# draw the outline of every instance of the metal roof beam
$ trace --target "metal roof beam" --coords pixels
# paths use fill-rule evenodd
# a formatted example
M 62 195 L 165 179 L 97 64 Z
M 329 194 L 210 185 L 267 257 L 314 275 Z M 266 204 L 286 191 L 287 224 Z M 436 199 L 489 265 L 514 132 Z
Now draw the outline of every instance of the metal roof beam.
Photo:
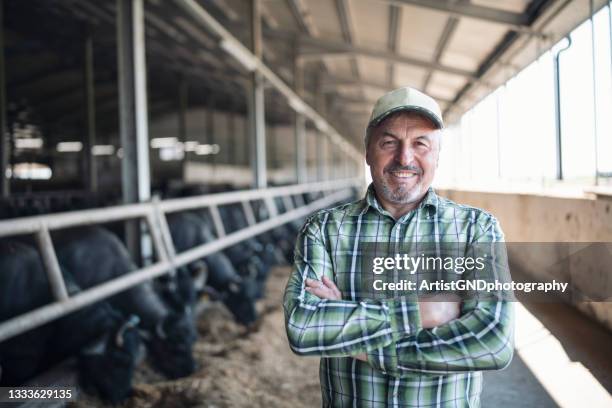
M 385 59 L 389 61 L 415 66 L 427 69 L 431 69 L 465 77 L 472 79 L 475 77 L 475 73 L 458 68 L 448 66 L 438 63 L 398 54 L 385 50 L 378 50 L 355 46 L 341 42 L 336 42 L 305 37 L 300 37 L 300 46 L 299 55 L 305 59 L 318 59 L 329 56 L 342 55 L 351 55 L 356 54 Z
M 329 135 L 331 141 L 343 149 L 345 153 L 351 156 L 356 160 L 362 160 L 362 153 L 343 137 L 317 112 L 302 99 L 277 75 L 253 53 L 247 48 L 195 0 L 174 0 L 175 4 L 179 5 L 183 10 L 192 16 L 218 39 L 223 50 L 230 55 L 246 69 L 251 72 L 258 72 L 269 82 L 273 85 L 275 89 L 285 97 L 292 109 L 303 114 L 313 121 L 320 130 Z
M 349 78 L 345 78 L 334 76 L 325 76 L 321 82 L 322 91 L 335 91 L 337 86 L 364 86 L 379 89 L 383 92 L 387 92 L 393 89 L 393 87 L 386 83 L 366 80 L 360 80 Z M 440 102 L 449 103 L 453 101 L 433 95 L 431 96 Z M 337 97 L 347 101 L 347 98 L 340 95 Z M 374 103 L 376 101 L 362 100 L 362 102 L 370 102 Z M 357 102 L 357 100 L 349 100 L 352 102 Z
M 525 13 L 519 13 L 511 12 L 494 8 L 467 3 L 454 3 L 443 0 L 381 0 L 396 5 L 410 5 L 440 11 L 461 17 L 469 17 L 486 21 L 505 25 L 517 28 L 529 28 L 529 15 Z
M 390 52 L 397 53 L 397 47 L 398 43 L 397 39 L 401 22 L 402 10 L 401 8 L 390 4 L 389 8 L 389 20 L 388 43 L 388 49 Z M 392 87 L 394 82 L 394 66 L 392 62 L 389 62 L 387 69 L 387 81 L 390 87 Z
M 310 26 L 307 21 L 304 17 L 302 13 L 302 8 L 300 3 L 299 5 L 299 0 L 285 0 L 289 8 L 301 31 L 307 33 L 311 35 L 313 34 Z
M 451 38 L 455 31 L 459 21 L 457 17 L 449 17 L 442 33 L 437 44 L 434 54 L 434 61 L 439 62 Z M 423 82 L 422 89 L 425 93 L 430 82 L 433 73 L 430 69 Z
M 349 44 L 353 45 L 354 41 L 353 40 L 354 36 L 351 24 L 351 17 L 349 11 L 349 7 L 346 0 L 336 0 L 335 2 L 340 24 L 341 29 L 344 41 Z M 359 77 L 359 72 L 356 60 L 352 58 L 350 63 L 353 76 Z
M 473 87 L 482 82 L 482 78 L 499 62 L 504 55 L 521 37 L 521 32 L 508 32 L 504 38 L 500 42 L 479 67 L 476 76 L 477 79 L 467 84 L 458 92 L 453 101 L 444 111 L 442 115 L 446 115 L 459 105 L 461 101 L 465 96 Z M 530 28 L 543 13 L 557 4 L 558 8 L 554 14 L 558 13 L 571 3 L 571 0 L 564 1 L 552 0 L 533 0 L 528 7 L 526 14 L 528 19 L 527 23 Z
M 386 92 L 390 91 L 392 89 L 390 85 L 386 83 L 366 80 L 360 80 L 352 78 L 344 78 L 333 76 L 326 76 L 321 82 L 321 86 L 323 90 L 335 90 L 336 86 L 344 85 L 359 86 L 365 86 L 380 89 Z

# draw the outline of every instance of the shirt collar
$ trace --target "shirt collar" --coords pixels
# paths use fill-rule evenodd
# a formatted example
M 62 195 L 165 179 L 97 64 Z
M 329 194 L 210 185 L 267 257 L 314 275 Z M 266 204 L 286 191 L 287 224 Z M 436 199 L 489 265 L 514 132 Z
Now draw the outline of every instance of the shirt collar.
M 356 215 L 364 215 L 370 208 L 384 215 L 390 216 L 389 212 L 382 207 L 376 198 L 373 182 L 368 187 L 365 197 L 361 200 L 362 204 L 360 208 L 357 208 L 358 211 Z M 429 215 L 433 215 L 437 211 L 439 203 L 439 199 L 433 188 L 429 187 L 425 196 L 417 208 L 419 210 L 426 209 L 429 211 Z M 403 216 L 397 221 L 403 221 L 407 216 Z

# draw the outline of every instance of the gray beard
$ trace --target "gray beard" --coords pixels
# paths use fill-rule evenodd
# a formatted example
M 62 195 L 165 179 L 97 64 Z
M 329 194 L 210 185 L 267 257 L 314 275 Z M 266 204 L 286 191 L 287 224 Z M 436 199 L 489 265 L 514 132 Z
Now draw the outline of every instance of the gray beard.
M 414 202 L 419 198 L 420 194 L 420 190 L 421 182 L 419 181 L 415 186 L 410 189 L 405 188 L 401 186 L 394 190 L 387 184 L 386 180 L 383 180 L 381 184 L 382 184 L 382 194 L 386 200 L 395 204 L 408 204 Z

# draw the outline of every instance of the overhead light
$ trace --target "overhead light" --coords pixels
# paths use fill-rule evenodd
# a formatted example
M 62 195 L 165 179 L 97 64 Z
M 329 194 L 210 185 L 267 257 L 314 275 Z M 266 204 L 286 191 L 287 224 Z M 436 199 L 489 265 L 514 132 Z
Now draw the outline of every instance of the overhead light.
M 196 155 L 203 155 L 218 154 L 220 151 L 220 146 L 217 144 L 201 144 L 203 145 L 198 145 L 195 151 Z
M 15 148 L 20 149 L 40 149 L 43 145 L 43 140 L 40 138 L 19 138 L 15 139 Z
M 82 150 L 83 146 L 82 142 L 76 141 L 72 141 L 68 142 L 61 142 L 56 145 L 56 150 L 59 152 L 79 152 Z
M 254 71 L 258 65 L 258 61 L 256 57 L 246 49 L 243 45 L 236 41 L 231 41 L 224 38 L 220 43 L 220 47 L 229 54 L 235 58 L 239 62 L 249 71 Z
M 150 141 L 150 144 L 151 148 L 164 148 L 173 147 L 178 141 L 179 140 L 175 137 L 165 137 L 161 138 L 155 138 Z
M 175 145 L 168 147 L 164 147 L 159 149 L 159 157 L 161 161 L 173 161 L 182 160 L 184 157 L 183 143 L 179 143 Z
M 186 141 L 184 144 L 184 151 L 187 152 L 191 152 L 196 151 L 197 148 L 199 144 L 199 142 L 195 141 Z
M 208 155 L 212 153 L 212 149 L 211 149 L 210 145 L 198 145 L 195 151 L 196 154 L 199 155 Z
M 112 145 L 94 145 L 91 150 L 92 151 L 92 155 L 96 156 L 113 155 L 115 151 L 115 147 Z
M 17 163 L 12 166 L 12 170 L 9 174 L 9 177 L 20 179 L 47 180 L 52 177 L 52 170 L 48 165 L 39 163 Z

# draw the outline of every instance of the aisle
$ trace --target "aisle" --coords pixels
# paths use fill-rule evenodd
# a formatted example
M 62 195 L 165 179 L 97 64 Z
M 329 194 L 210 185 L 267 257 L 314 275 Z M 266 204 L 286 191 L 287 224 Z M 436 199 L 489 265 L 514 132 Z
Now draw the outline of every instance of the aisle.
M 568 408 L 579 407 L 612 408 L 612 334 L 602 326 L 587 317 L 571 306 L 561 303 L 517 303 L 516 308 L 515 356 L 511 364 L 506 370 L 485 373 L 484 390 L 482 400 L 483 406 L 518 407 L 532 408 L 555 407 Z

